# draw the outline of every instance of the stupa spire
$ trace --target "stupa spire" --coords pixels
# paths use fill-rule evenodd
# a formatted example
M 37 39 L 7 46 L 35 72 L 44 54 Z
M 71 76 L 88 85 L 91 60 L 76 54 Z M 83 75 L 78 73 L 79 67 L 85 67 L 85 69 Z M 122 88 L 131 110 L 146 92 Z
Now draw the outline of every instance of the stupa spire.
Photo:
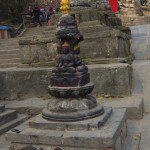
M 60 6 L 61 5 L 60 9 L 62 14 L 69 14 L 70 12 L 70 5 L 69 0 L 61 0 Z

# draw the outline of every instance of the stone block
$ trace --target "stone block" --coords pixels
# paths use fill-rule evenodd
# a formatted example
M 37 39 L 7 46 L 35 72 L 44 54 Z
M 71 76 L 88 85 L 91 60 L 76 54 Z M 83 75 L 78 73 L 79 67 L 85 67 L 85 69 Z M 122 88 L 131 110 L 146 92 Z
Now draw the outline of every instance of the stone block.
M 112 106 L 114 108 L 126 108 L 127 112 L 127 119 L 132 119 L 130 120 L 135 119 L 133 120 L 138 119 L 136 120 L 144 118 L 143 117 L 144 110 L 143 101 L 143 97 L 140 95 L 134 95 L 130 97 L 120 98 L 111 98 L 111 100 L 107 99 L 100 100 L 101 104 L 102 102 L 104 106 Z
M 121 64 L 117 63 L 119 64 L 115 64 L 97 65 L 89 65 L 89 71 L 91 79 L 91 81 L 93 81 L 95 89 L 94 87 L 94 89 L 93 94 L 102 95 L 100 96 L 105 95 L 117 96 L 122 95 L 130 95 L 131 93 L 131 85 L 132 79 L 131 75 L 132 69 L 131 71 L 130 65 L 125 64 Z M 94 68 L 94 72 L 93 70 Z
M 62 122 L 46 121 L 48 120 L 43 119 L 41 115 L 39 115 L 35 117 L 29 121 L 29 126 L 32 128 L 42 129 L 59 130 L 88 130 L 86 131 L 93 129 L 97 129 L 101 127 L 102 126 L 104 126 L 110 116 L 112 112 L 112 111 L 111 107 L 105 107 L 104 110 L 105 108 L 105 113 L 102 115 L 94 118 L 86 120 L 74 122 L 64 122 L 62 125 Z
M 2 134 L 15 127 L 23 122 L 28 119 L 28 117 L 24 115 L 18 115 L 17 118 L 14 119 L 0 126 L 0 134 Z
M 34 38 L 33 36 L 33 38 L 29 40 L 27 39 L 21 39 L 19 42 L 20 51 L 21 63 L 24 64 L 29 64 L 29 65 L 38 63 L 49 62 L 55 59 L 56 57 L 56 50 L 57 48 L 56 39 L 57 38 L 53 37 L 48 38 L 50 37 L 44 38 L 38 37 Z
M 1 100 L 1 103 L 5 104 L 7 109 L 11 109 L 15 110 L 19 113 L 22 114 L 26 114 L 32 116 L 34 116 L 40 114 L 47 104 L 48 104 L 49 100 L 50 99 L 45 99 L 45 97 L 43 98 L 33 98 L 25 99 L 20 101 L 16 100 L 10 101 L 4 101 L 2 102 Z
M 136 59 L 140 59 L 143 60 L 147 59 L 147 54 L 148 48 L 146 44 L 144 43 L 147 42 L 148 42 L 146 37 L 141 37 L 143 36 L 136 38 L 132 39 L 131 50 L 131 52 L 133 52 L 135 56 Z M 139 42 L 140 44 L 141 45 L 138 44 Z
M 1 81 L 0 90 L 0 98 L 3 99 L 10 99 L 8 100 L 21 99 L 25 98 L 36 97 L 47 96 L 48 94 L 47 88 L 50 83 L 51 72 L 51 68 L 19 68 L 15 69 L 11 68 L 13 69 L 6 69 L 0 70 L 0 83 Z M 94 82 L 95 87 L 93 93 L 93 94 L 100 95 L 110 95 L 115 96 L 126 95 L 130 95 L 131 93 L 131 77 L 132 73 L 131 66 L 127 64 L 118 63 L 114 64 L 94 65 L 89 65 L 89 70 L 91 78 L 91 81 Z
M 116 29 L 112 30 L 108 29 L 108 27 L 104 27 L 101 25 L 99 20 L 95 20 L 91 21 L 82 22 L 79 26 L 84 37 L 84 41 L 80 43 L 81 52 L 80 55 L 83 60 L 86 59 L 92 59 L 90 60 L 91 64 L 95 59 L 104 59 L 108 63 L 110 59 L 122 58 L 126 59 L 125 63 L 126 62 L 130 63 L 132 61 L 132 55 L 130 51 L 130 36 Z M 21 62 L 24 64 L 28 64 L 30 65 L 38 63 L 47 62 L 53 62 L 53 65 L 56 59 L 57 55 L 57 40 L 54 38 L 38 38 L 35 40 L 34 38 L 30 40 L 20 40 L 20 46 Z M 50 32 L 50 33 L 54 30 L 50 31 L 52 30 L 48 31 L 44 31 L 46 32 Z M 131 58 L 130 62 L 128 59 L 130 56 Z
M 37 129 L 29 128 L 25 126 L 19 126 L 19 129 L 18 127 L 14 128 L 22 132 L 19 133 L 21 134 L 14 133 L 16 132 L 10 131 L 9 130 L 8 135 L 7 139 L 14 143 L 15 141 L 15 143 L 30 144 L 36 144 L 53 145 L 61 145 L 61 139 L 64 133 L 64 131 L 59 131 L 45 130 L 41 130 Z
M 1 71 L 0 75 L 1 87 L 0 86 L 1 92 L 0 90 L 1 95 L 0 98 L 3 99 L 19 99 L 31 97 L 45 96 L 49 94 L 48 93 L 47 88 L 50 83 L 50 79 L 51 71 L 49 68 L 45 69 L 40 68 L 30 68 L 26 69 L 12 69 L 6 70 Z
M 17 114 L 16 110 L 6 110 L 5 112 L 1 113 L 0 114 L 0 126 L 12 120 L 17 118 Z
M 5 110 L 5 105 L 1 105 L 0 103 L 0 113 L 4 112 Z
M 75 129 L 71 131 L 65 130 L 66 131 L 50 130 L 46 130 L 30 128 L 28 124 L 28 121 L 25 123 L 15 128 L 15 129 L 20 131 L 20 133 L 18 134 L 14 132 L 10 131 L 7 134 L 7 140 L 8 140 L 17 145 L 23 144 L 28 145 L 32 143 L 34 145 L 47 145 L 48 148 L 52 147 L 56 145 L 61 148 L 65 150 L 70 147 L 70 149 L 74 150 L 77 149 L 86 150 L 90 149 L 97 150 L 105 148 L 120 150 L 119 148 L 123 149 L 123 146 L 125 142 L 125 138 L 122 136 L 120 136 L 121 134 L 126 135 L 127 130 L 124 130 L 124 126 L 126 126 L 126 110 L 124 109 L 114 109 L 110 118 L 104 126 L 99 129 L 92 130 L 86 131 L 82 131 L 75 130 Z M 115 118 L 119 118 L 116 121 Z M 126 133 L 121 133 L 124 132 Z M 121 147 L 120 145 L 121 142 Z
M 86 59 L 84 58 L 89 58 L 93 59 L 98 58 L 125 58 L 130 56 L 131 55 L 130 50 L 130 45 L 129 38 L 126 37 L 126 35 L 118 30 L 114 30 L 110 31 L 108 30 L 104 30 L 106 31 L 97 32 L 99 31 L 95 32 L 84 33 L 84 41 L 80 43 L 81 51 L 81 58 Z

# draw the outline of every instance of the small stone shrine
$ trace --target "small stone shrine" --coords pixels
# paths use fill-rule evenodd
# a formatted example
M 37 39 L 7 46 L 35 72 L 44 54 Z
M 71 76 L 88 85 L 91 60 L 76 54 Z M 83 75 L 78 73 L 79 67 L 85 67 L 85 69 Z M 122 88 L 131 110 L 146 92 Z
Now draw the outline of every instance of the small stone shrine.
M 127 135 L 126 114 L 126 109 L 113 109 L 110 107 L 104 107 L 97 103 L 96 99 L 93 96 L 89 95 L 93 90 L 94 86 L 90 79 L 87 66 L 83 63 L 81 58 L 79 56 L 80 51 L 79 42 L 83 41 L 83 37 L 79 32 L 75 18 L 71 15 L 69 15 L 69 4 L 68 0 L 61 0 L 61 10 L 63 15 L 60 17 L 56 31 L 56 36 L 59 42 L 57 47 L 58 55 L 57 62 L 56 66 L 52 70 L 52 75 L 50 81 L 49 92 L 53 97 L 50 101 L 46 108 L 43 110 L 42 115 L 39 115 L 33 118 L 21 125 L 15 128 L 19 133 L 11 131 L 7 132 L 7 139 L 16 144 L 20 149 L 24 146 L 30 145 L 46 150 L 52 149 L 53 150 L 57 149 L 68 150 L 91 150 L 89 149 L 98 150 L 105 148 L 113 150 L 120 150 L 124 148 L 125 140 Z

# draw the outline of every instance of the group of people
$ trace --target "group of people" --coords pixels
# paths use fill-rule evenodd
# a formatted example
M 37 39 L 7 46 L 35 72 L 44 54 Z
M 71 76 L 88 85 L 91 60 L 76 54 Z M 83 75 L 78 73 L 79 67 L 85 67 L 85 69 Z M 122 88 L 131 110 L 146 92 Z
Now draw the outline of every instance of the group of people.
M 30 6 L 29 6 L 27 15 L 28 15 L 32 16 L 33 20 L 32 18 L 32 23 L 36 23 L 35 22 L 39 23 L 40 26 L 42 26 L 42 25 L 41 21 L 40 16 L 42 16 L 42 21 L 45 22 L 49 22 L 47 21 L 51 18 L 49 17 L 54 14 L 54 12 L 52 6 L 50 6 L 48 11 L 47 14 L 42 6 L 37 7 L 39 6 L 34 6 L 34 8 L 33 8 Z

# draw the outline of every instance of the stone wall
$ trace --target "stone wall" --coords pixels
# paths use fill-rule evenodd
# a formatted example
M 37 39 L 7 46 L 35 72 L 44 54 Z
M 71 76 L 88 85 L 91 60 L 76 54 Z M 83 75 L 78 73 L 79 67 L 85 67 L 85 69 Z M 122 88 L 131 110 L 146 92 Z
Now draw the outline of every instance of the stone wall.
M 97 63 L 108 63 L 113 61 L 118 62 L 124 62 L 131 63 L 132 61 L 132 55 L 130 52 L 130 37 L 123 33 L 118 30 L 108 30 L 93 32 L 93 29 L 86 28 L 88 29 L 87 31 L 85 27 L 81 32 L 82 33 L 84 37 L 84 41 L 80 43 L 81 52 L 80 55 L 83 60 L 86 64 Z M 33 66 L 37 64 L 44 64 L 45 62 L 45 66 L 49 65 L 54 66 L 56 58 L 57 52 L 57 41 L 55 37 L 51 38 L 40 38 L 28 40 L 26 39 L 19 42 L 20 46 L 21 62 L 23 64 L 27 64 L 31 66 Z M 104 29 L 103 27 L 100 29 Z
M 5 69 L 0 71 L 0 99 L 3 100 L 20 100 L 24 98 L 35 97 L 41 97 L 41 96 L 45 97 L 49 95 L 47 90 L 49 83 L 50 85 L 51 68 L 21 68 L 15 69 L 11 68 L 13 69 Z M 123 96 L 130 95 L 131 93 L 131 80 L 132 76 L 131 75 L 132 73 L 131 66 L 127 64 L 116 63 L 118 64 L 93 65 L 89 65 L 89 72 L 91 77 L 91 81 L 93 81 L 95 86 L 93 93 L 94 95 L 98 95 Z
M 35 63 L 52 62 L 55 60 L 57 54 L 56 53 L 57 46 L 56 39 L 46 39 L 40 38 L 42 39 L 34 40 L 35 39 L 31 40 L 20 40 L 20 52 L 21 60 L 22 64 L 28 64 L 30 65 Z

